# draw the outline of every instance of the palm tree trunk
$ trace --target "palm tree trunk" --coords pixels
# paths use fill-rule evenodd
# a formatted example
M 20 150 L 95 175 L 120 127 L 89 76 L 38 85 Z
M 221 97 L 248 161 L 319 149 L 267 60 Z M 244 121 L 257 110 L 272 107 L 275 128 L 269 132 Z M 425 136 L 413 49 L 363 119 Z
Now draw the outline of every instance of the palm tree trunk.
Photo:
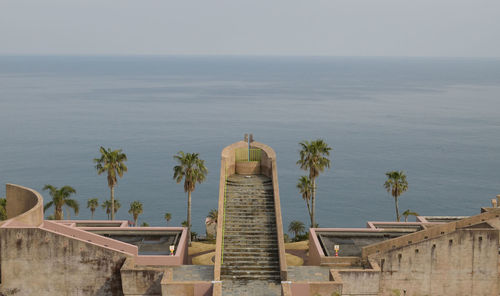
M 316 192 L 315 187 L 315 178 L 311 178 L 312 182 L 312 189 L 311 206 L 311 226 L 313 229 L 316 225 L 315 220 L 315 196 Z
M 188 191 L 188 206 L 187 213 L 188 231 L 188 244 L 191 245 L 191 191 Z
M 91 217 L 92 221 L 94 217 L 94 211 L 96 210 L 91 210 Z
M 397 196 L 393 198 L 395 198 L 395 202 L 396 218 L 397 222 L 400 222 L 400 218 L 398 206 L 398 198 Z
M 114 220 L 115 218 L 115 212 L 114 208 L 115 210 L 114 199 L 114 186 L 111 186 L 110 189 L 111 208 L 111 220 Z
M 310 201 L 306 200 L 307 210 L 308 208 L 308 213 L 310 217 L 311 225 L 311 227 L 313 227 L 313 223 L 311 211 L 309 202 Z
M 138 216 L 136 217 L 134 217 L 134 226 L 137 227 L 138 225 L 137 226 L 138 220 Z
M 54 215 L 55 220 L 61 220 L 63 219 L 63 215 L 62 208 L 56 206 L 55 212 Z

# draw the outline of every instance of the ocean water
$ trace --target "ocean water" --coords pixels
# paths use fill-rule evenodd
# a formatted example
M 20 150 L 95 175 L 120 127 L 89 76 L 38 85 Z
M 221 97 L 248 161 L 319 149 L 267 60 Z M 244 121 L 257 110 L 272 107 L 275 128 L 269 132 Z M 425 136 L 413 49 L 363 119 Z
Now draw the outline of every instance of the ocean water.
M 177 151 L 198 152 L 206 162 L 209 172 L 206 182 L 197 186 L 193 196 L 193 230 L 204 234 L 204 218 L 210 209 L 217 207 L 220 155 L 222 148 L 242 138 L 244 133 L 253 133 L 256 140 L 270 145 L 277 152 L 282 210 L 285 226 L 293 220 L 309 221 L 305 205 L 295 187 L 298 177 L 305 173 L 296 166 L 300 141 L 322 138 L 333 148 L 332 167 L 318 178 L 317 219 L 322 227 L 363 227 L 368 220 L 394 220 L 394 200 L 384 191 L 385 171 L 404 170 L 408 175 L 409 191 L 400 197 L 400 210 L 412 209 L 422 215 L 474 215 L 500 192 L 500 60 L 482 59 L 392 58 L 234 57 L 113 57 L 1 56 L 0 64 L 0 196 L 5 194 L 4 183 L 16 183 L 42 191 L 44 184 L 57 186 L 70 185 L 76 189 L 81 208 L 78 220 L 91 217 L 85 203 L 90 197 L 109 198 L 105 175 L 97 176 L 92 159 L 99 156 L 99 146 L 121 149 L 127 154 L 129 171 L 118 182 L 116 196 L 122 204 L 117 219 L 129 219 L 128 206 L 132 200 L 144 202 L 144 212 L 138 220 L 155 226 L 165 225 L 163 218 L 165 211 L 174 214 L 170 225 L 179 225 L 186 217 L 186 196 L 181 185 L 172 180 L 174 162 L 172 157 Z M 96 218 L 106 219 L 105 211 L 97 209 Z

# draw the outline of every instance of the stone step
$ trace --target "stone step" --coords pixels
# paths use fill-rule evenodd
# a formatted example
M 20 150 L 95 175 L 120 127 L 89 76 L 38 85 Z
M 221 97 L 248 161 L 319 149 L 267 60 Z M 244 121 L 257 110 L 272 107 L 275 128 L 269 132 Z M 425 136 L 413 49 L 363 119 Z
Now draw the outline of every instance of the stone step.
M 223 272 L 221 268 L 221 276 L 224 275 L 226 279 L 227 278 L 241 278 L 246 276 L 250 276 L 255 278 L 262 277 L 272 277 L 277 275 L 279 278 L 280 274 L 280 273 L 279 269 L 275 270 L 268 270 L 270 271 L 264 270 L 261 271 L 257 270 L 253 271 L 237 270 L 230 270 L 229 269 L 227 273 Z
M 224 233 L 226 235 L 230 235 L 235 234 L 233 235 L 248 236 L 261 235 L 266 234 L 271 235 L 276 234 L 276 231 L 271 230 L 267 229 L 262 231 L 248 230 L 234 231 L 236 230 L 228 230 L 226 229 Z
M 257 213 L 253 215 L 239 215 L 235 213 L 226 213 L 226 218 L 230 217 L 231 218 L 235 217 L 240 218 L 246 218 L 265 217 L 274 218 L 275 220 L 274 212 L 270 213 L 265 213 L 259 214 Z
M 279 266 L 269 265 L 271 266 L 239 266 L 233 265 L 235 266 L 222 266 L 221 269 L 221 275 L 224 274 L 234 274 L 235 271 L 246 271 L 250 273 L 265 272 L 276 272 L 276 270 L 279 270 Z
M 228 270 L 232 268 L 236 270 L 241 270 L 250 267 L 252 271 L 253 270 L 275 270 L 279 269 L 279 262 L 264 262 L 264 261 L 257 263 L 246 263 L 251 261 L 247 260 L 230 260 L 230 258 L 224 258 L 223 264 L 222 264 L 221 268 Z
M 226 225 L 225 230 L 225 234 L 227 230 L 228 231 L 260 231 L 264 232 L 267 231 L 271 231 L 276 232 L 276 227 L 272 226 L 267 227 L 263 227 L 258 225 L 251 226 L 237 225 Z
M 276 247 L 266 248 L 253 248 L 252 250 L 248 250 L 252 245 L 250 244 L 246 246 L 242 246 L 239 250 L 234 248 L 229 249 L 224 246 L 224 255 L 231 256 L 243 256 L 254 255 L 257 257 L 261 258 L 261 257 L 265 258 L 269 257 L 270 258 L 273 256 L 278 256 L 279 253 L 277 248 Z
M 272 257 L 278 257 L 279 255 L 278 251 L 275 250 L 269 251 L 264 250 L 260 251 L 242 251 L 244 252 L 227 251 L 225 250 L 223 254 L 225 258 L 229 258 L 233 256 L 242 257 L 254 257 L 259 258 L 259 257 L 263 258 Z
M 275 241 L 273 242 L 265 243 L 261 243 L 263 244 L 256 242 L 258 243 L 252 242 L 251 244 L 239 243 L 233 243 L 229 245 L 227 245 L 225 244 L 224 248 L 231 246 L 229 247 L 240 248 L 252 247 L 261 248 L 273 248 L 277 246 L 277 242 Z

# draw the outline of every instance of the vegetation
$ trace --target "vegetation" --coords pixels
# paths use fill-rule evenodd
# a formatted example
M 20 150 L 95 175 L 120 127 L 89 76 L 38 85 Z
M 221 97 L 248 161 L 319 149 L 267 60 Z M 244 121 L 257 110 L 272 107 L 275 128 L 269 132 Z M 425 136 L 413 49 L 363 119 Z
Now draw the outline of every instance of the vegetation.
M 218 210 L 214 208 L 215 209 L 210 210 L 207 217 L 209 220 L 208 219 L 207 224 L 210 224 L 217 223 L 218 217 Z
M 170 213 L 165 213 L 164 218 L 167 222 L 167 226 L 172 217 L 172 214 Z
M 94 217 L 94 214 L 96 209 L 99 205 L 98 198 L 90 198 L 92 199 L 88 199 L 87 204 L 87 209 L 88 207 L 91 211 L 91 219 L 95 218 Z
M 310 219 L 311 226 L 314 225 L 313 216 L 311 210 L 311 205 L 310 205 L 312 193 L 312 183 L 308 176 L 301 176 L 297 184 L 297 187 L 302 196 L 302 197 L 306 203 L 308 212 Z
M 108 221 L 110 219 L 111 211 L 112 207 L 114 210 L 114 215 L 118 211 L 121 206 L 120 202 L 116 199 L 114 199 L 114 207 L 111 206 L 111 202 L 110 200 L 106 200 L 102 203 L 101 207 L 105 210 L 108 217 Z
M 6 206 L 6 198 L 0 198 L 0 220 L 5 220 L 7 219 Z
M 53 205 L 55 207 L 54 220 L 63 220 L 63 206 L 67 206 L 69 208 L 73 209 L 76 215 L 78 215 L 79 209 L 79 205 L 77 201 L 73 199 L 69 199 L 71 195 L 76 193 L 76 190 L 70 186 L 67 185 L 60 188 L 55 187 L 49 184 L 48 184 L 43 187 L 43 190 L 49 190 L 49 193 L 53 200 L 49 202 L 44 206 L 44 212 Z
M 305 232 L 305 227 L 304 223 L 300 221 L 294 220 L 289 224 L 288 231 L 294 234 L 294 239 L 298 239 L 296 238 L 301 234 Z
M 188 224 L 187 220 L 185 220 L 181 223 L 182 227 L 188 227 Z
M 388 193 L 390 193 L 394 199 L 395 203 L 396 217 L 396 221 L 400 222 L 400 217 L 398 203 L 398 199 L 402 194 L 408 190 L 408 185 L 407 178 L 403 171 L 391 171 L 386 173 L 387 181 L 383 184 Z
M 184 179 L 184 191 L 188 193 L 187 220 L 188 234 L 192 233 L 191 232 L 191 194 L 195 189 L 196 183 L 202 183 L 205 179 L 208 172 L 203 160 L 199 158 L 199 154 L 195 153 L 184 153 L 183 151 L 179 151 L 177 155 L 174 156 L 174 160 L 179 164 L 173 167 L 174 173 L 173 179 L 179 184 Z M 189 245 L 191 241 L 191 235 L 189 235 Z
M 404 216 L 405 222 L 408 222 L 408 216 L 419 216 L 419 214 L 415 212 L 410 211 L 410 209 L 407 209 L 402 215 Z
M 300 158 L 297 162 L 301 169 L 309 172 L 309 178 L 311 182 L 311 193 L 310 197 L 311 201 L 310 206 L 311 228 L 316 226 L 315 218 L 316 186 L 316 179 L 326 168 L 330 168 L 331 163 L 329 157 L 332 148 L 328 146 L 328 144 L 321 139 L 309 142 L 305 141 L 299 143 L 302 149 L 299 153 Z
M 143 213 L 143 204 L 139 201 L 134 201 L 130 204 L 130 208 L 128 212 L 128 213 L 133 215 L 134 223 L 135 226 L 137 226 L 138 216 Z
M 149 227 L 150 226 L 147 222 L 143 222 L 141 225 L 141 227 Z
M 114 220 L 115 215 L 116 211 L 114 209 L 115 204 L 114 201 L 114 189 L 117 183 L 117 176 L 123 177 L 124 172 L 127 172 L 127 167 L 124 162 L 127 161 L 127 157 L 122 151 L 121 149 L 112 151 L 109 147 L 106 151 L 106 149 L 101 146 L 99 150 L 101 154 L 100 158 L 95 158 L 94 161 L 96 164 L 95 168 L 96 168 L 98 175 L 100 175 L 105 172 L 107 173 L 107 179 L 110 190 L 111 216 L 111 220 Z

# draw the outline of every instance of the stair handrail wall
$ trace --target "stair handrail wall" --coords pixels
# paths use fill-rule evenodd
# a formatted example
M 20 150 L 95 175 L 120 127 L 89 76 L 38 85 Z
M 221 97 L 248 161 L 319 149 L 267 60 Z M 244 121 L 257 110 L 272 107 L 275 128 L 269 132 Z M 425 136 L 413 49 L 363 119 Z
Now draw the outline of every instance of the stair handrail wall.
M 218 211 L 218 221 L 222 221 L 217 223 L 216 241 L 216 245 L 214 265 L 214 282 L 220 282 L 221 268 L 223 257 L 224 238 L 225 208 L 226 187 L 227 183 L 226 181 L 228 177 L 235 173 L 235 168 L 236 164 L 235 159 L 235 149 L 248 147 L 248 143 L 244 141 L 239 141 L 224 148 L 221 153 L 221 158 L 219 190 Z M 218 295 L 218 289 L 214 289 L 214 295 Z
M 263 152 L 261 156 L 261 172 L 272 179 L 273 192 L 274 200 L 274 205 L 276 221 L 277 239 L 279 255 L 280 271 L 280 276 L 282 281 L 287 281 L 287 267 L 285 251 L 283 227 L 280 203 L 279 186 L 277 169 L 276 154 L 272 148 L 264 144 L 257 142 L 251 142 L 251 148 L 260 148 Z

